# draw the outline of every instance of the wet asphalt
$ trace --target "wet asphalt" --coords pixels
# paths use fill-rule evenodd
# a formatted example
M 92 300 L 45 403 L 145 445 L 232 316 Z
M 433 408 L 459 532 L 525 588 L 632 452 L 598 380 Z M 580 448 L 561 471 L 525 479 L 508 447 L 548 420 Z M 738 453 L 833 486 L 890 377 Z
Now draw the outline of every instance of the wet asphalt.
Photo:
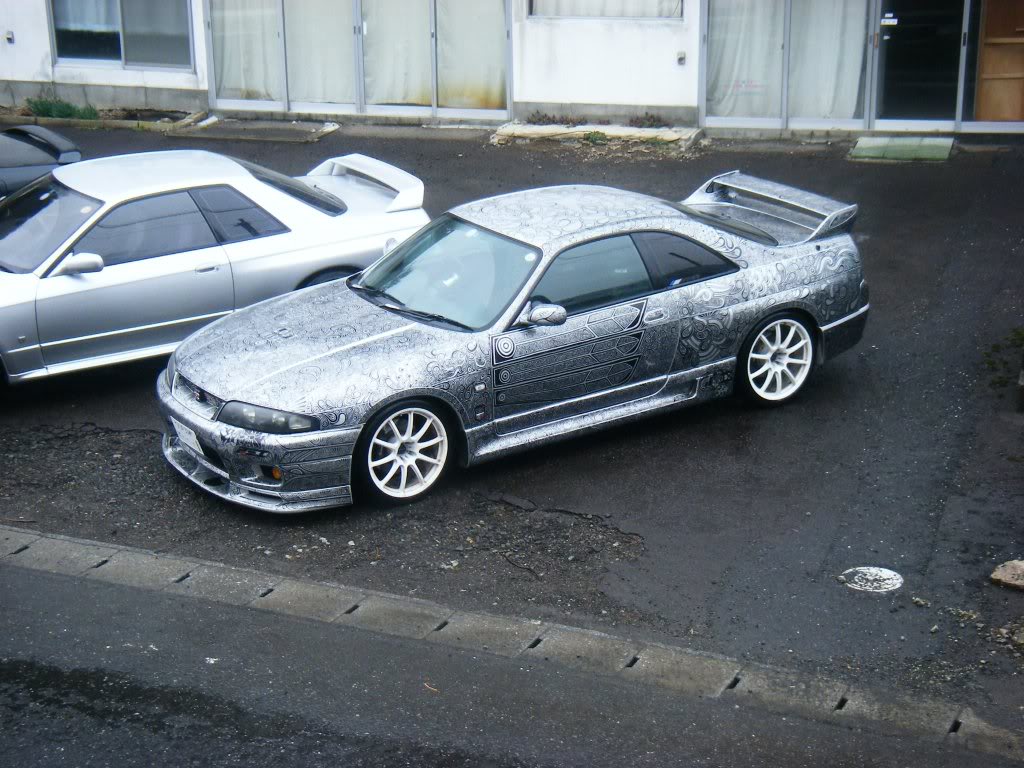
M 457 607 L 539 617 L 678 642 L 704 650 L 967 701 L 1020 728 L 1024 722 L 1024 650 L 998 633 L 1024 622 L 1024 595 L 988 583 L 989 572 L 1003 560 L 1024 557 L 1024 422 L 1012 407 L 1024 316 L 1024 147 L 989 144 L 959 149 L 948 162 L 935 164 L 851 163 L 844 144 L 711 142 L 684 156 L 656 146 L 617 147 L 542 143 L 490 146 L 484 132 L 397 129 L 344 129 L 314 144 L 203 141 L 132 131 L 67 131 L 89 156 L 178 147 L 206 147 L 299 175 L 327 157 L 358 150 L 394 163 L 424 178 L 430 214 L 478 197 L 534 186 L 572 182 L 602 183 L 679 200 L 715 173 L 736 168 L 860 204 L 856 233 L 871 289 L 872 315 L 862 344 L 818 369 L 800 399 L 780 409 L 757 409 L 731 400 L 679 412 L 456 473 L 430 499 L 386 512 L 364 506 L 285 520 L 231 507 L 203 495 L 162 463 L 153 388 L 160 361 L 62 378 L 0 392 L 0 522 L 430 598 Z M 906 579 L 902 589 L 885 597 L 854 592 L 835 578 L 847 568 L 864 565 L 891 567 Z

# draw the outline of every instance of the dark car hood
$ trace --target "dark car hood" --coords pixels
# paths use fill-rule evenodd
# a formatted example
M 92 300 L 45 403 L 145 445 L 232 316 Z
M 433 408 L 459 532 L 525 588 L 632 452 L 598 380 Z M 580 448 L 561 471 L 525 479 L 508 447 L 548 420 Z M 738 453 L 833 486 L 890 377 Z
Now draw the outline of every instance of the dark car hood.
M 331 404 L 317 402 L 332 389 L 345 386 L 339 379 L 349 375 L 372 376 L 394 350 L 415 343 L 417 337 L 435 330 L 372 304 L 349 289 L 343 280 L 269 300 L 236 312 L 216 322 L 185 340 L 177 350 L 177 371 L 193 383 L 223 400 L 238 400 L 276 408 L 312 413 L 323 411 Z

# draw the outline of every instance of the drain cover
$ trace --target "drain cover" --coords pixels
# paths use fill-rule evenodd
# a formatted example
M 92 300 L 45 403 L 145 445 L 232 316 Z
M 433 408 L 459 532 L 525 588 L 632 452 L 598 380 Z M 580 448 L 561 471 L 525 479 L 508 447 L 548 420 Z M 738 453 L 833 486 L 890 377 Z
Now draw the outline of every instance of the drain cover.
M 844 583 L 850 588 L 861 591 L 881 593 L 895 591 L 903 585 L 903 577 L 895 571 L 879 567 L 866 566 L 847 569 L 842 575 Z

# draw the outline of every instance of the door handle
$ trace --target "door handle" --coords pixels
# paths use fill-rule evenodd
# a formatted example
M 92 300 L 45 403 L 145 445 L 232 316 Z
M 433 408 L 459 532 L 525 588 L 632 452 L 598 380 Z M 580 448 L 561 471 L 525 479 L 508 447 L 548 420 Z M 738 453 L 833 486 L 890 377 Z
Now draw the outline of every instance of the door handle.
M 215 264 L 205 265 L 196 267 L 194 271 L 197 273 L 207 273 L 217 271 L 219 268 L 219 266 Z

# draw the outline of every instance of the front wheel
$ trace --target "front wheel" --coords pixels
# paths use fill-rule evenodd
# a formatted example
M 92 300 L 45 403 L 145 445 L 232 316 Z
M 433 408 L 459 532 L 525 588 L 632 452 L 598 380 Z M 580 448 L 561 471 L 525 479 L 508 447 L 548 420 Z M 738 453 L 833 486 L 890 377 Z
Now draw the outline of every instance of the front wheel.
M 408 401 L 385 409 L 368 423 L 355 456 L 357 473 L 363 488 L 375 502 L 386 504 L 411 501 L 428 493 L 438 482 L 446 470 L 451 450 L 448 426 L 432 404 L 424 401 Z
M 810 374 L 814 359 L 814 345 L 813 334 L 804 320 L 795 315 L 773 315 L 759 323 L 750 334 L 741 351 L 737 372 L 741 389 L 756 402 L 767 405 L 779 404 L 790 399 L 800 391 Z

